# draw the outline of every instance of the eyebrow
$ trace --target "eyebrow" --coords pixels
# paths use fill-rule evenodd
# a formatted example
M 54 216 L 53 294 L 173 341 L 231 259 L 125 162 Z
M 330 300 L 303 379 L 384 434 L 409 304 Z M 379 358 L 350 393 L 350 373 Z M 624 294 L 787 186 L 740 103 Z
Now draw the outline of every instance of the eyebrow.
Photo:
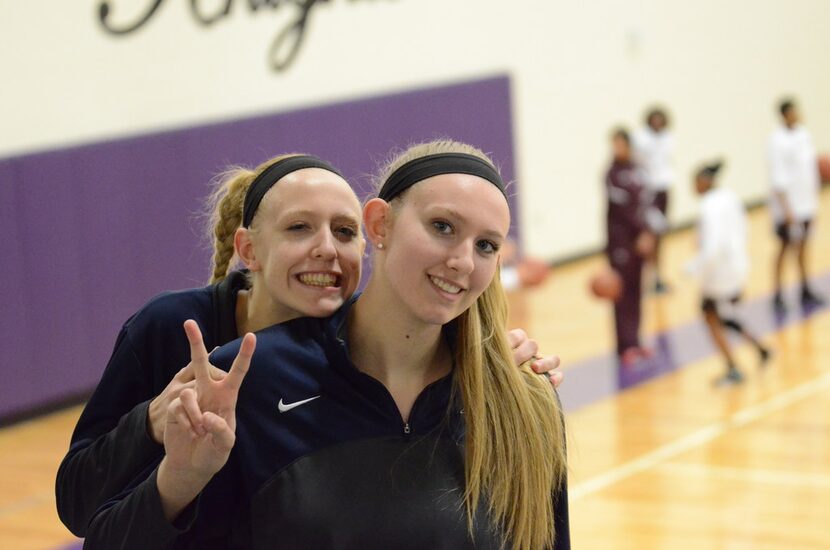
M 277 219 L 280 220 L 284 218 L 301 217 L 308 217 L 315 218 L 320 216 L 319 212 L 313 210 L 303 209 L 297 209 L 295 210 L 289 210 L 280 214 Z M 349 222 L 359 224 L 359 217 L 353 215 L 349 213 L 338 213 L 333 216 L 332 219 L 339 222 Z
M 468 225 L 469 221 L 466 217 L 456 210 L 448 207 L 439 206 L 434 208 L 434 209 L 442 212 L 449 217 L 453 217 L 464 223 Z M 504 239 L 507 237 L 496 230 L 488 229 L 484 229 L 482 233 L 491 238 Z

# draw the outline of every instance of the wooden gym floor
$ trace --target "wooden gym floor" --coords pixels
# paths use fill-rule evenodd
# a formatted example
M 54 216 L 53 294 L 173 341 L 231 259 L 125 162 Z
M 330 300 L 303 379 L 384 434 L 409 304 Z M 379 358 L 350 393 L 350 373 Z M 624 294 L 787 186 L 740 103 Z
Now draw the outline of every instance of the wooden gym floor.
M 747 380 L 739 386 L 714 388 L 710 383 L 724 368 L 701 326 L 696 283 L 683 277 L 682 266 L 694 251 L 694 233 L 684 230 L 666 238 L 663 264 L 673 292 L 662 296 L 646 295 L 643 334 L 658 353 L 655 360 L 621 373 L 610 353 L 613 342 L 610 306 L 587 295 L 587 279 L 604 261 L 597 256 L 556 268 L 543 285 L 513 295 L 513 326 L 522 326 L 543 345 L 543 352 L 560 354 L 566 379 L 559 392 L 568 412 L 571 516 L 571 531 L 575 549 L 776 549 L 787 550 L 830 549 L 830 306 L 803 312 L 797 305 L 795 288 L 787 295 L 792 307 L 777 319 L 769 306 L 774 239 L 765 207 L 750 212 L 752 272 L 741 311 L 747 324 L 774 350 L 773 359 L 762 369 L 752 349 L 736 345 L 738 360 Z M 56 550 L 79 542 L 57 520 L 54 501 L 54 476 L 81 408 L 75 407 L 0 430 L 0 549 Z M 817 288 L 830 298 L 830 189 L 825 189 L 811 248 L 811 268 Z M 795 282 L 794 262 L 789 262 L 786 281 Z

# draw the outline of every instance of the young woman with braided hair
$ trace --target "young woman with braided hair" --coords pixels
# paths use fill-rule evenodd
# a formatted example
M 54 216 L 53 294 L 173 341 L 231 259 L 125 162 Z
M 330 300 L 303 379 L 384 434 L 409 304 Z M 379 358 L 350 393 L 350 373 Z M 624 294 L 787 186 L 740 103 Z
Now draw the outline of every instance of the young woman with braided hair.
M 204 333 L 205 343 L 212 348 L 236 339 L 239 335 L 302 315 L 326 316 L 334 312 L 357 288 L 364 245 L 361 229 L 359 200 L 338 170 L 319 158 L 305 155 L 286 155 L 273 158 L 252 170 L 237 168 L 222 174 L 209 203 L 213 208 L 210 231 L 216 240 L 211 286 L 162 294 L 154 298 L 124 324 L 102 379 L 84 410 L 73 433 L 70 449 L 60 466 L 56 486 L 58 512 L 65 525 L 78 536 L 83 536 L 94 512 L 109 499 L 123 491 L 135 479 L 155 467 L 162 456 L 167 406 L 185 388 L 194 386 L 194 372 L 189 365 L 190 349 L 180 330 L 185 319 L 195 319 Z M 227 271 L 232 257 L 238 257 L 248 272 Z
M 91 518 L 102 505 L 151 473 L 162 457 L 167 408 L 183 389 L 196 384 L 187 341 L 180 334 L 184 319 L 195 319 L 210 350 L 249 332 L 304 315 L 323 317 L 332 314 L 357 288 L 364 243 L 360 228 L 360 203 L 351 188 L 335 168 L 320 159 L 306 155 L 283 155 L 271 159 L 254 169 L 234 168 L 221 175 L 209 202 L 214 253 L 209 287 L 160 294 L 130 318 L 121 329 L 111 359 L 73 434 L 70 449 L 59 468 L 56 484 L 57 508 L 62 521 L 75 535 L 84 536 Z M 203 509 L 206 528 L 197 532 L 196 547 L 222 537 L 224 517 L 232 502 Z M 518 362 L 536 355 L 537 345 L 519 330 L 512 335 Z M 550 357 L 535 362 L 540 371 L 553 370 L 559 359 Z M 247 271 L 230 271 L 237 259 Z M 221 379 L 225 373 L 215 369 L 211 375 Z M 550 380 L 557 383 L 562 377 L 557 371 Z
M 506 330 L 506 299 L 498 277 L 499 251 L 511 223 L 504 185 L 492 162 L 480 151 L 465 144 L 441 141 L 410 147 L 384 170 L 379 197 L 364 205 L 363 221 L 374 252 L 372 274 L 365 291 L 327 319 L 303 318 L 276 325 L 208 353 L 195 324 L 186 323 L 196 378 L 196 387 L 184 389 L 170 407 L 165 438 L 166 455 L 153 477 L 92 520 L 88 547 L 153 548 L 182 547 L 181 539 L 200 527 L 194 523 L 211 500 L 216 473 L 234 472 L 240 478 L 231 486 L 244 516 L 233 528 L 238 548 L 468 548 L 569 549 L 564 426 L 561 409 L 548 381 L 526 367 L 515 369 Z M 210 379 L 211 363 L 231 371 L 221 383 Z

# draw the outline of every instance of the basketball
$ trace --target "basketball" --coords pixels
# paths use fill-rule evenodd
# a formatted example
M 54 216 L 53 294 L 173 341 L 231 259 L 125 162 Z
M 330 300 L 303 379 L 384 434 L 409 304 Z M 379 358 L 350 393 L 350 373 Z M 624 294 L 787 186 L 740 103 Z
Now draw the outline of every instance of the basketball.
M 830 183 L 830 154 L 823 154 L 818 157 L 818 170 L 821 183 L 826 184 Z
M 548 276 L 551 270 L 547 263 L 534 258 L 525 258 L 517 264 L 517 269 L 522 287 L 529 287 L 538 285 L 544 282 Z
M 619 299 L 622 293 L 623 287 L 622 279 L 618 273 L 611 268 L 607 268 L 593 276 L 590 280 L 590 288 L 591 292 L 595 297 L 615 301 Z

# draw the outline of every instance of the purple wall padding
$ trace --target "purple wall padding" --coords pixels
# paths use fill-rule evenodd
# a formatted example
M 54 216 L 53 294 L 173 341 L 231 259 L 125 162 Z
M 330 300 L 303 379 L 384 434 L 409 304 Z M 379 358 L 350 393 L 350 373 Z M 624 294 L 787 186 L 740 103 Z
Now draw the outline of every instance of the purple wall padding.
M 509 77 L 499 77 L 221 123 L 10 158 L 0 160 L 0 235 L 3 281 L 0 287 L 0 333 L 7 347 L 0 360 L 0 419 L 49 405 L 91 389 L 98 382 L 121 324 L 152 296 L 164 290 L 200 286 L 206 281 L 210 255 L 201 238 L 201 223 L 196 218 L 211 177 L 229 164 L 255 165 L 278 153 L 302 151 L 320 155 L 341 168 L 362 196 L 368 189 L 368 177 L 393 148 L 443 136 L 471 143 L 492 154 L 507 181 L 514 178 Z

